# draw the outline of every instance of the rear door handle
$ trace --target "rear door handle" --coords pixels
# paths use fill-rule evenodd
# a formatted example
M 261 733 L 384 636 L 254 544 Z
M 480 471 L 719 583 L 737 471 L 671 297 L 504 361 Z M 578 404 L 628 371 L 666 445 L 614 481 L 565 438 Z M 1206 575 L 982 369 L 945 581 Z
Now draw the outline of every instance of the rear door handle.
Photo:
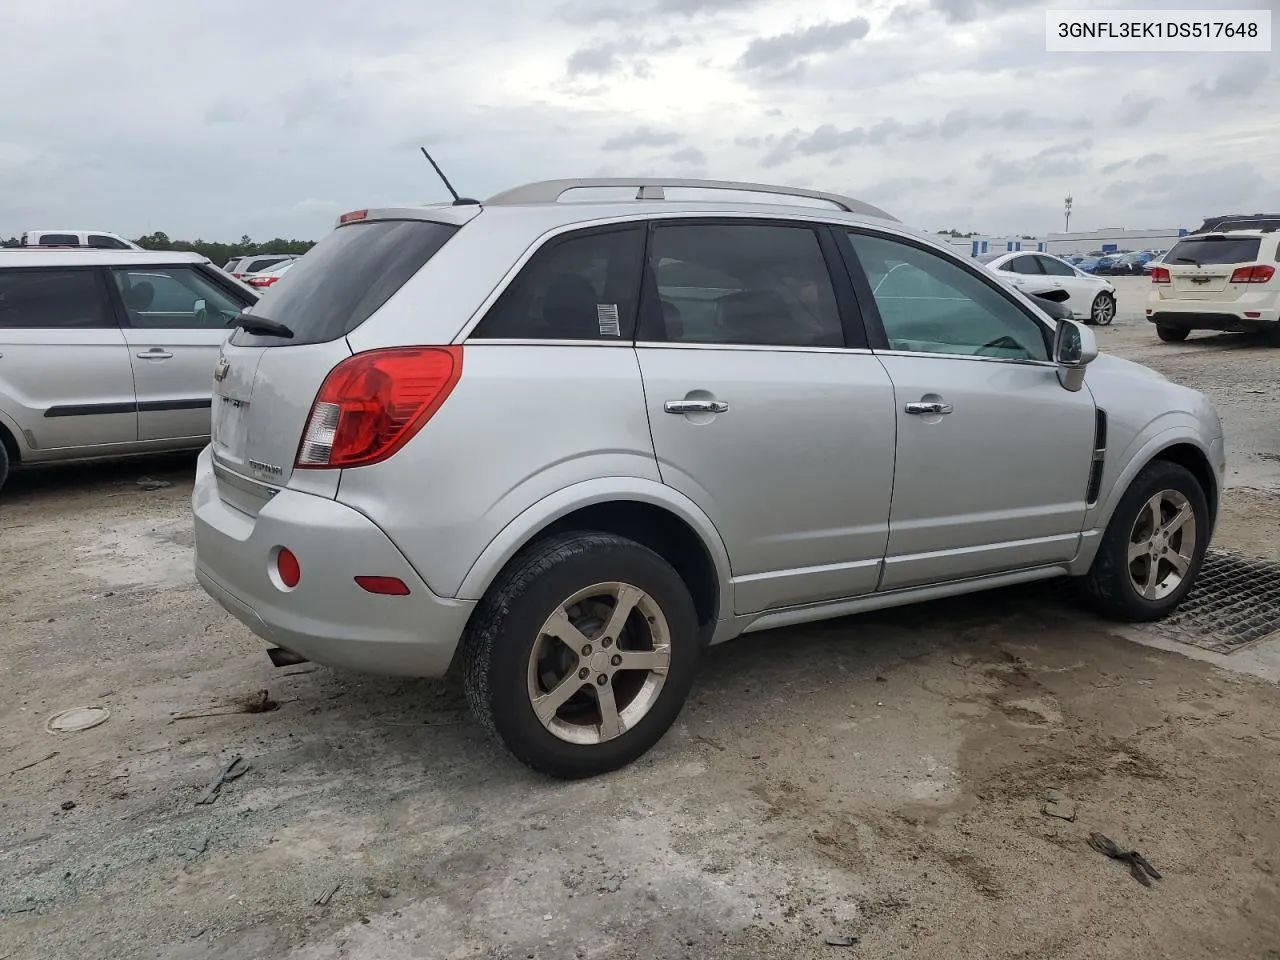
M 168 359 L 173 357 L 172 353 L 162 348 L 154 347 L 146 351 L 137 353 L 136 356 L 142 359 Z
M 918 415 L 943 415 L 952 413 L 954 408 L 951 403 L 940 401 L 918 401 L 906 403 L 904 410 L 907 414 Z
M 666 413 L 679 415 L 695 413 L 725 413 L 730 409 L 727 402 L 713 400 L 691 399 L 666 401 L 663 408 Z

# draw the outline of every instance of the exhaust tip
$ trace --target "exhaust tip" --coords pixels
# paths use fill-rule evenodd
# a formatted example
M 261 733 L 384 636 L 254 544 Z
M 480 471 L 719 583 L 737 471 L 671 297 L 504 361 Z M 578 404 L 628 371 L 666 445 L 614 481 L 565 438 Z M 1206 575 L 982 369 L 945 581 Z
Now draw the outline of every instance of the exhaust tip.
M 275 667 L 279 668 L 308 662 L 307 658 L 286 649 L 279 647 L 272 647 L 267 649 L 267 654 Z

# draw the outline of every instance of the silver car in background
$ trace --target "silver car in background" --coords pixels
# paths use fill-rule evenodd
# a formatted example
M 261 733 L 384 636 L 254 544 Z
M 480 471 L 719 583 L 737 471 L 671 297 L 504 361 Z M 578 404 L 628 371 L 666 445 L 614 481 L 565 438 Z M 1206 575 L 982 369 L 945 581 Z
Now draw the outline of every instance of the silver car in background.
M 0 251 L 0 487 L 12 467 L 149 453 L 175 449 L 198 449 L 209 443 L 211 374 L 221 343 L 227 338 L 240 311 L 257 299 L 255 292 L 217 270 L 200 254 L 127 250 L 42 250 L 30 248 Z
M 1206 398 L 1138 365 L 1098 354 L 1090 329 L 1069 319 L 1053 323 L 1030 300 L 967 259 L 860 200 L 783 187 L 704 181 L 596 180 L 534 183 L 477 203 L 350 212 L 242 318 L 215 366 L 212 445 L 201 454 L 193 496 L 197 578 L 214 598 L 272 645 L 277 664 L 307 659 L 368 672 L 441 676 L 456 662 L 474 713 L 525 764 L 560 777 L 583 777 L 625 765 L 653 745 L 674 721 L 692 684 L 701 649 L 744 633 L 1046 578 L 1071 576 L 1100 611 L 1126 621 L 1166 616 L 1192 587 L 1213 528 L 1225 463 L 1220 419 Z

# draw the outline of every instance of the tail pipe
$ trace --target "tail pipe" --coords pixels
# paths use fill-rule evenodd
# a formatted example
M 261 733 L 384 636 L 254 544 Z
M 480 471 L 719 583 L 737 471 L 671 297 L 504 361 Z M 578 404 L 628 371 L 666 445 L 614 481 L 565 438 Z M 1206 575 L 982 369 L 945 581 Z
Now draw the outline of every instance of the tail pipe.
M 275 667 L 279 668 L 309 662 L 306 658 L 291 651 L 280 647 L 272 647 L 267 649 L 267 654 Z

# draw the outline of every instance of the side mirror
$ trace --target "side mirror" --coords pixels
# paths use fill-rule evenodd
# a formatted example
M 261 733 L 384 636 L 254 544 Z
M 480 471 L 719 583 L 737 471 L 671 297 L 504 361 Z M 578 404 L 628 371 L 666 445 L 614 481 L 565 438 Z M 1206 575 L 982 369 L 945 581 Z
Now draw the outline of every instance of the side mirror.
M 1053 362 L 1059 366 L 1058 375 L 1063 388 L 1073 392 L 1078 391 L 1083 387 L 1085 367 L 1097 357 L 1098 351 L 1095 337 L 1089 328 L 1073 320 L 1059 319 L 1053 343 Z

